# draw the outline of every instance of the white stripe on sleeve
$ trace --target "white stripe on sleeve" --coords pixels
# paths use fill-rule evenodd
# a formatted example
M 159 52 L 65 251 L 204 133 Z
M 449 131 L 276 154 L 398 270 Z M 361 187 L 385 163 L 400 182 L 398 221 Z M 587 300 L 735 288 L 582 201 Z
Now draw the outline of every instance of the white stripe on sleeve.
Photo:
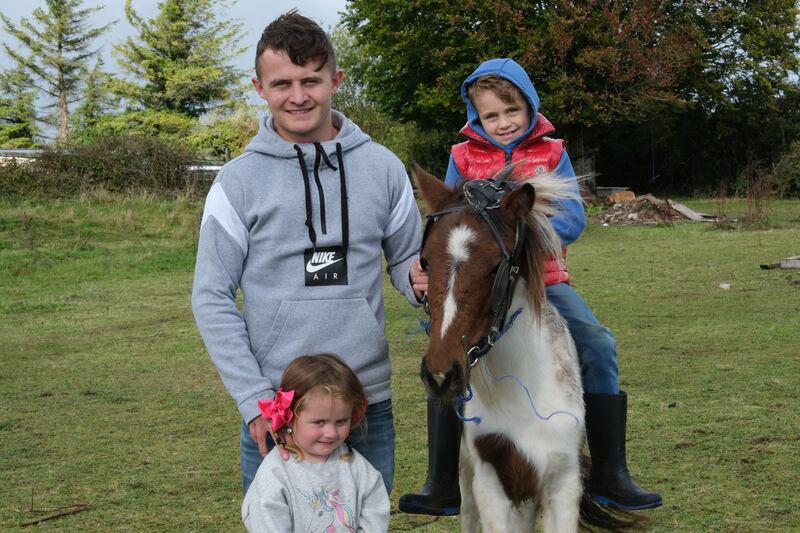
M 202 218 L 201 229 L 209 217 L 213 217 L 222 227 L 225 231 L 239 246 L 242 250 L 244 255 L 247 255 L 248 249 L 248 231 L 233 208 L 222 187 L 221 183 L 217 182 L 211 187 L 208 194 Z
M 399 200 L 391 212 L 389 217 L 389 221 L 384 231 L 384 238 L 389 237 L 401 229 L 412 209 L 416 209 L 416 205 L 414 201 L 413 191 L 410 182 L 406 180 L 405 186 Z

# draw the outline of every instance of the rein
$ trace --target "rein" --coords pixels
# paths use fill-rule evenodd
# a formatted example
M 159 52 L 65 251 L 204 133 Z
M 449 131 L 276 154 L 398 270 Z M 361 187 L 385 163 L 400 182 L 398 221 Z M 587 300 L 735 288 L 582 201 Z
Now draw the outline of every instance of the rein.
M 462 336 L 461 341 L 470 367 L 474 367 L 481 357 L 485 356 L 513 322 L 505 323 L 513 292 L 514 286 L 519 273 L 519 261 L 524 243 L 523 232 L 523 222 L 518 222 L 515 229 L 515 244 L 511 252 L 507 250 L 497 225 L 498 211 L 502 198 L 516 187 L 507 180 L 512 168 L 507 166 L 497 177 L 491 180 L 470 180 L 464 186 L 464 193 L 467 205 L 451 207 L 428 215 L 422 241 L 422 249 L 433 224 L 445 215 L 462 211 L 468 207 L 472 208 L 476 217 L 487 224 L 502 254 L 502 259 L 497 268 L 491 294 L 492 318 L 490 328 L 477 343 L 469 345 L 466 336 Z M 425 312 L 430 316 L 430 307 L 425 294 L 423 301 Z

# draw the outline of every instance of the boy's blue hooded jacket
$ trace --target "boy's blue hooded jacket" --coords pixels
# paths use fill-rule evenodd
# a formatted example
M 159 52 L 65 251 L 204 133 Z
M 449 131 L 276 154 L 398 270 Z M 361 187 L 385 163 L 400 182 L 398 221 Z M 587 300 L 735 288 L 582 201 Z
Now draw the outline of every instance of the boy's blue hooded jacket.
M 538 114 L 540 103 L 539 97 L 530 78 L 521 65 L 509 58 L 497 58 L 483 62 L 466 78 L 461 87 L 461 98 L 466 103 L 467 117 L 467 126 L 480 136 L 485 143 L 494 146 L 510 155 L 531 133 L 537 125 Z M 504 146 L 491 139 L 482 127 L 477 111 L 468 96 L 468 87 L 479 78 L 490 75 L 503 78 L 514 84 L 527 100 L 531 108 L 531 122 L 527 130 L 516 139 Z M 582 232 L 586 223 L 582 204 L 579 200 L 559 201 L 560 213 L 550 219 L 564 246 L 574 242 Z M 576 190 L 578 188 L 574 170 L 565 149 L 553 173 L 574 182 Z M 451 155 L 444 183 L 451 187 L 455 187 L 465 180 Z M 468 136 L 468 142 L 474 142 Z

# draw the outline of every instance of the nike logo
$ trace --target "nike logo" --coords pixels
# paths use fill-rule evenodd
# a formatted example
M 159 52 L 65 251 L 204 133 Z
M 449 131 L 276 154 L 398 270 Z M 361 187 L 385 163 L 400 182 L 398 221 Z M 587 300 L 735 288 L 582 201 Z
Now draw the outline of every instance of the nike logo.
M 342 260 L 342 258 L 330 261 L 320 264 L 313 265 L 309 262 L 306 267 L 307 272 L 314 273 L 331 265 L 337 262 Z
M 312 257 L 308 262 L 306 266 L 307 273 L 314 273 L 331 265 L 342 260 L 344 258 L 333 259 L 335 252 L 315 252 Z

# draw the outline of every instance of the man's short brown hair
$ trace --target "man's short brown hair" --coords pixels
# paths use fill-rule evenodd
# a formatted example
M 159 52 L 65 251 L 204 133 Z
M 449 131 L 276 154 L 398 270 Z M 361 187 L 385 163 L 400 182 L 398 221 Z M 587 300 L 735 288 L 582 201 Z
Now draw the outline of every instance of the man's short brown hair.
M 474 104 L 476 96 L 483 91 L 491 91 L 503 102 L 507 104 L 513 104 L 517 95 L 521 96 L 524 101 L 528 101 L 518 87 L 506 79 L 497 76 L 489 75 L 480 77 L 468 86 L 467 92 L 469 98 Z
M 326 65 L 330 65 L 331 69 L 335 71 L 336 65 L 335 52 L 328 36 L 320 26 L 308 18 L 301 15 L 294 9 L 280 16 L 268 25 L 263 32 L 257 46 L 255 65 L 256 76 L 260 79 L 259 64 L 259 59 L 266 49 L 285 52 L 295 65 L 303 66 L 312 61 L 318 60 L 321 68 Z

